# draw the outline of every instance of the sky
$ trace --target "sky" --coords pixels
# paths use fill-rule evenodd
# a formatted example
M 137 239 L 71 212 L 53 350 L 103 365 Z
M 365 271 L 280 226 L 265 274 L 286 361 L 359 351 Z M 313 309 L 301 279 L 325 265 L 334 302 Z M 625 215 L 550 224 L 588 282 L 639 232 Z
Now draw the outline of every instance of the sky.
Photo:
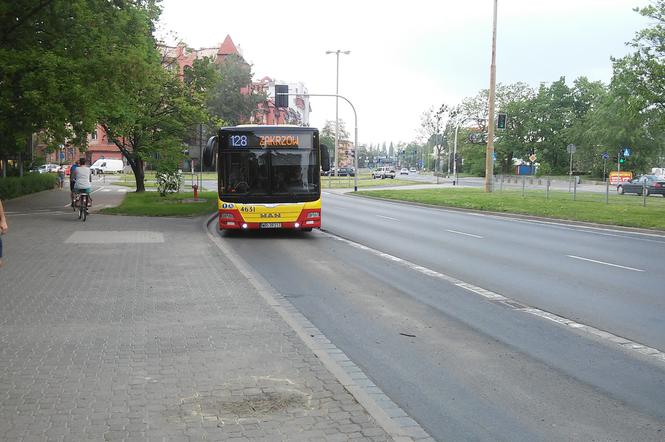
M 339 0 L 331 2 L 291 0 L 287 2 L 220 0 L 163 0 L 158 36 L 171 45 L 179 40 L 194 48 L 218 46 L 228 33 L 251 65 L 256 79 L 266 76 L 283 81 L 304 83 L 310 94 L 334 94 L 336 82 L 336 55 L 327 55 L 325 51 L 348 50 L 350 55 L 339 55 L 339 94 L 349 99 L 356 108 L 359 144 L 411 142 L 418 139 L 422 112 L 445 103 L 452 106 L 490 86 L 493 0 L 413 0 L 409 1 Z M 498 83 L 525 82 L 536 88 L 542 82 L 553 82 L 564 76 L 569 84 L 579 76 L 609 82 L 612 74 L 611 57 L 620 57 L 631 52 L 625 44 L 650 23 L 632 9 L 648 4 L 648 0 L 498 0 L 496 62 Z M 335 98 L 311 97 L 310 125 L 322 128 L 327 120 L 335 120 Z M 340 99 L 339 114 L 353 138 L 354 115 L 349 105 Z

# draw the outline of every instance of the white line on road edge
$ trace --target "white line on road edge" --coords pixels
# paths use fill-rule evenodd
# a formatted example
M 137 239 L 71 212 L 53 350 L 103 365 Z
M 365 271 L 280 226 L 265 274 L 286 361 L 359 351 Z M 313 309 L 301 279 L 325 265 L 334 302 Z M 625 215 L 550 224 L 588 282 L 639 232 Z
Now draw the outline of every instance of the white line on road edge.
M 446 230 L 446 231 L 451 233 L 468 236 L 480 239 L 483 239 L 483 237 L 478 235 L 462 232 L 448 229 L 446 229 Z
M 378 217 L 391 220 L 396 221 L 401 221 L 398 219 L 386 216 L 380 215 L 376 215 L 374 216 Z
M 466 290 L 477 294 L 491 301 L 498 302 L 511 309 L 538 316 L 569 328 L 589 333 L 597 337 L 621 346 L 624 350 L 631 351 L 654 358 L 665 364 L 665 353 L 659 350 L 590 326 L 582 324 L 543 310 L 529 306 L 505 296 L 465 282 L 453 277 L 424 267 L 355 242 L 335 235 L 331 233 L 321 231 L 324 235 L 375 255 L 392 261 L 429 276 L 444 280 Z
M 609 263 L 601 261 L 591 259 L 577 256 L 573 255 L 565 255 L 568 257 L 575 259 L 591 262 L 604 265 L 620 268 L 633 271 L 640 272 L 645 272 L 645 270 L 634 268 L 616 264 Z
M 380 426 L 397 442 L 418 441 L 434 441 L 416 421 L 411 418 L 370 380 L 359 367 L 355 364 L 340 350 L 288 300 L 257 272 L 252 269 L 236 252 L 224 244 L 220 237 L 211 232 L 211 223 L 219 216 L 216 214 L 205 221 L 204 227 L 210 239 L 248 280 L 270 307 L 274 309 L 318 358 L 327 370 L 341 383 L 376 422 Z

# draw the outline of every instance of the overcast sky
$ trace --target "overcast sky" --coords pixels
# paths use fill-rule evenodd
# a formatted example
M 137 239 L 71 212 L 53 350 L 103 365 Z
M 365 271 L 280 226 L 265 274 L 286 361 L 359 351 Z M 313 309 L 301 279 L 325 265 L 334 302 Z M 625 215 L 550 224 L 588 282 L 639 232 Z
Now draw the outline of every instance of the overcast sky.
M 216 0 L 163 0 L 159 36 L 169 31 L 193 48 L 218 46 L 228 33 L 252 66 L 256 78 L 267 76 L 280 80 L 304 82 L 310 93 L 335 93 L 336 56 L 325 54 L 326 50 L 351 50 L 351 55 L 340 55 L 340 93 L 352 101 L 358 112 L 358 135 L 360 144 L 411 141 L 417 138 L 421 112 L 445 102 L 452 105 L 488 86 L 491 55 L 492 0 L 430 0 L 390 1 L 338 0 L 330 2 L 292 0 L 288 2 Z M 647 4 L 649 0 L 498 0 L 497 82 L 508 83 L 523 81 L 535 86 L 565 76 L 569 83 L 582 74 L 593 80 L 609 81 L 612 72 L 610 58 L 624 55 L 630 51 L 625 44 L 648 22 L 631 9 Z M 335 99 L 311 97 L 311 125 L 321 128 L 326 121 L 335 119 Z M 340 115 L 353 137 L 353 114 L 348 105 L 340 100 Z

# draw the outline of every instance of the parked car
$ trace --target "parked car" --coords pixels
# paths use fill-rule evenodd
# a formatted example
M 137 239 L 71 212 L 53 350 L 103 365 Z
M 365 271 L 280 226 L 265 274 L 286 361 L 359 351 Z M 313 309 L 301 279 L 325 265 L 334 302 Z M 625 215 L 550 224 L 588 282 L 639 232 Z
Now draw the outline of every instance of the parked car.
M 46 164 L 39 166 L 40 167 L 30 169 L 31 172 L 45 173 L 50 172 L 56 172 L 58 171 L 60 166 L 56 164 L 48 163 L 50 164 Z
M 411 167 L 409 171 L 412 173 L 416 173 L 417 171 L 418 170 L 414 167 Z
M 384 166 L 374 170 L 372 173 L 372 178 L 374 179 L 378 179 L 378 178 L 382 179 L 389 178 L 394 179 L 395 177 L 395 170 L 393 167 L 389 166 Z
M 407 175 L 409 174 L 409 170 L 406 168 L 401 168 L 400 173 L 400 175 Z
M 349 167 L 340 167 L 337 175 L 340 176 L 355 176 L 355 172 L 353 168 Z
M 665 181 L 654 175 L 644 175 L 627 182 L 623 182 L 617 185 L 617 191 L 619 194 L 630 193 L 634 193 L 638 195 L 642 195 L 644 191 L 647 196 L 651 194 L 658 194 L 665 197 Z

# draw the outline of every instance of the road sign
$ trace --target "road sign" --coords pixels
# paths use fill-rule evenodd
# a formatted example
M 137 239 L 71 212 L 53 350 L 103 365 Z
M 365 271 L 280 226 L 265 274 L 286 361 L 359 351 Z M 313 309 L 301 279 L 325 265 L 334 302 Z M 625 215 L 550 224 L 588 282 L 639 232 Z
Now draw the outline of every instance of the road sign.
M 606 152 L 605 151 L 602 155 L 602 157 L 604 160 L 608 160 L 609 156 L 610 155 Z
M 576 151 L 576 145 L 572 144 L 569 144 L 567 147 L 567 152 L 571 154 L 574 154 Z
M 531 162 L 535 162 L 537 158 L 538 157 L 534 154 L 532 154 L 529 157 L 529 159 Z
M 629 157 L 631 153 L 631 149 L 627 147 L 624 147 L 622 150 L 622 155 L 625 157 Z

